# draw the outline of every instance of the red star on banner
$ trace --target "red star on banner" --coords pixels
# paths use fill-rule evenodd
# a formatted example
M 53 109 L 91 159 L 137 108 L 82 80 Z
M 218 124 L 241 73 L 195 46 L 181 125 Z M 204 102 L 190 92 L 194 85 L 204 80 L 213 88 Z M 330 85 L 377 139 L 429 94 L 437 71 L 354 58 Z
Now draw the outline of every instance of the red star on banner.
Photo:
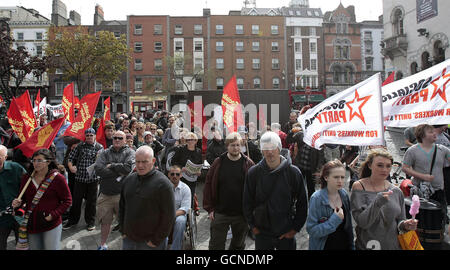
M 446 68 L 444 68 L 442 72 L 442 76 L 437 77 L 436 79 L 431 82 L 431 83 L 434 87 L 433 93 L 431 97 L 431 100 L 437 96 L 439 94 L 444 101 L 447 102 L 446 97 L 446 87 L 447 85 L 450 81 L 450 73 L 446 74 Z M 442 89 L 441 87 L 442 85 Z
M 361 98 L 360 98 L 358 93 L 356 89 L 355 92 L 355 98 L 351 101 L 346 103 L 347 106 L 350 110 L 350 121 L 356 116 L 360 118 L 364 124 L 366 124 L 364 116 L 362 112 L 362 108 L 368 101 L 372 96 L 372 95 Z M 354 103 L 357 104 L 358 110 L 358 111 L 353 108 L 353 107 L 349 105 Z

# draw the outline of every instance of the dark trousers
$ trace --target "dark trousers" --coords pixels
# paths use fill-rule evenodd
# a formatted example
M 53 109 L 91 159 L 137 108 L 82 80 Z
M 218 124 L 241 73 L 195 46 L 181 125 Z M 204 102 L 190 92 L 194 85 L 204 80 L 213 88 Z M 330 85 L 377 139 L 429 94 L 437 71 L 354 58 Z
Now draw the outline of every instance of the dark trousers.
M 264 235 L 260 234 L 255 235 L 255 250 L 295 250 L 296 248 L 296 241 L 295 237 L 291 239 L 284 238 L 280 240 L 278 237 Z
M 214 220 L 211 221 L 210 231 L 210 235 L 209 250 L 225 250 L 226 240 L 228 231 L 230 226 L 232 231 L 232 238 L 230 243 L 229 250 L 245 250 L 245 240 L 248 230 L 248 225 L 244 217 L 245 216 L 231 216 L 222 214 L 215 212 L 214 215 Z
M 7 240 L 12 230 L 13 232 L 14 230 L 16 244 L 18 240 L 18 224 L 16 223 L 14 223 L 14 225 L 7 227 L 0 227 L 0 250 L 6 250 L 7 246 Z
M 446 199 L 447 203 L 450 203 L 450 167 L 446 167 L 443 169 L 444 179 L 444 191 L 445 189 Z
M 304 177 L 306 181 L 308 193 L 308 201 L 312 195 L 315 191 L 315 182 L 313 178 L 312 171 L 310 170 L 301 169 L 301 172 Z
M 91 183 L 81 183 L 75 180 L 74 187 L 74 192 L 72 196 L 72 205 L 69 218 L 69 223 L 74 224 L 78 224 L 81 214 L 81 207 L 84 198 L 86 200 L 85 211 L 85 216 L 84 214 L 85 220 L 87 225 L 95 225 L 96 207 L 98 187 L 97 182 Z
M 447 217 L 447 206 L 446 195 L 444 190 L 436 190 L 430 198 L 432 200 L 434 200 L 440 203 L 442 208 L 441 208 L 443 216 L 444 217 L 443 220 L 442 228 L 444 228 L 446 223 Z

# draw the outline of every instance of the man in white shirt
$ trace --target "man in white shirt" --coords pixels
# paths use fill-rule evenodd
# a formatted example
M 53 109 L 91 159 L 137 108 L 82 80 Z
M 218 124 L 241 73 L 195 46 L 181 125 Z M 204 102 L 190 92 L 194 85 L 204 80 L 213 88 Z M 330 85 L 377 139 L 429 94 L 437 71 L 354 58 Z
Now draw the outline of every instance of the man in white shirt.
M 184 183 L 180 181 L 181 177 L 181 168 L 176 165 L 172 165 L 168 173 L 168 176 L 174 187 L 174 196 L 175 202 L 176 220 L 173 229 L 173 238 L 172 243 L 171 250 L 182 250 L 182 243 L 184 232 L 186 228 L 187 218 L 187 214 L 190 208 L 191 204 L 191 192 L 189 187 Z

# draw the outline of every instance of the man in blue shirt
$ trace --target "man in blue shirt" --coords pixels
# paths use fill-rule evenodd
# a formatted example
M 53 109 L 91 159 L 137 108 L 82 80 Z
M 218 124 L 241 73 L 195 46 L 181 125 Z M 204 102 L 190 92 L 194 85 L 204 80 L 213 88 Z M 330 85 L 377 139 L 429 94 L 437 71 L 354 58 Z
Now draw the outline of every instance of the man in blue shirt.
M 21 179 L 26 172 L 22 166 L 15 162 L 10 161 L 6 161 L 7 157 L 7 149 L 4 145 L 0 145 L 0 211 L 4 211 L 7 207 L 11 205 L 12 200 L 18 196 L 20 187 Z M 0 215 L 0 250 L 6 250 L 7 244 L 7 239 L 12 229 L 15 233 L 15 238 L 17 243 L 18 235 L 18 225 L 13 216 L 11 215 Z
M 63 135 L 68 127 L 69 127 L 71 123 L 66 120 L 65 119 L 63 124 L 59 130 L 53 142 L 55 144 L 56 152 L 56 160 L 59 164 L 63 164 L 64 158 L 66 151 L 67 147 L 63 139 Z M 64 117 L 64 115 L 59 115 L 58 118 Z

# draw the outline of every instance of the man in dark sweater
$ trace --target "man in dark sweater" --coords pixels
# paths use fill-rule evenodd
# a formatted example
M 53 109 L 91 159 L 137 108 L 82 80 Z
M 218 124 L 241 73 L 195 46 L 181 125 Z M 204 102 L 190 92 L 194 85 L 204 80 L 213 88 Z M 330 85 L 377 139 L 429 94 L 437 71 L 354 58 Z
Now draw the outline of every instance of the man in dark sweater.
M 255 164 L 247 157 L 240 153 L 240 148 L 242 139 L 238 133 L 232 133 L 227 136 L 225 143 L 228 151 L 214 161 L 207 175 L 203 195 L 203 207 L 208 211 L 211 222 L 209 250 L 224 250 L 228 228 L 231 226 L 233 237 L 230 244 L 229 250 L 243 250 L 245 247 L 245 239 L 248 230 L 248 226 L 243 214 L 242 199 L 243 195 L 245 178 L 249 169 Z
M 155 159 L 152 148 L 146 145 L 140 147 L 136 152 L 136 172 L 126 177 L 121 194 L 119 206 L 119 217 L 120 231 L 123 237 L 123 250 L 165 250 L 167 246 L 167 238 L 171 230 L 175 220 L 175 207 L 173 187 L 170 181 L 165 175 L 154 168 Z

